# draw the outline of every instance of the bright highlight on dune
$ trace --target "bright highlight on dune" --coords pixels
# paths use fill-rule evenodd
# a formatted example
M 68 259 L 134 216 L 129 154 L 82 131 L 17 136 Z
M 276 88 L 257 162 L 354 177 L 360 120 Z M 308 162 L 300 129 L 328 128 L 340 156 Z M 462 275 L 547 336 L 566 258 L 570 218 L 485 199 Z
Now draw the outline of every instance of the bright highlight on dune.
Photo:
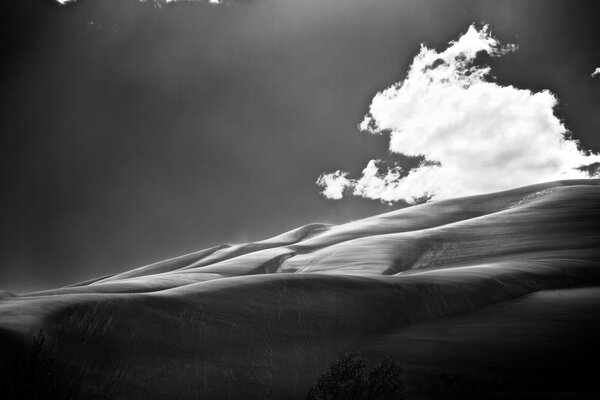
M 600 76 L 600 67 L 598 67 L 591 73 L 591 77 L 595 77 Z
M 418 167 L 405 171 L 398 166 L 388 167 L 380 160 L 371 160 L 358 178 L 348 178 L 348 173 L 341 171 L 321 175 L 316 183 L 324 189 L 322 194 L 331 199 L 341 199 L 345 193 L 388 202 L 403 201 L 413 203 L 423 198 L 439 199 L 506 189 L 518 186 L 560 179 L 585 178 L 590 176 L 582 167 L 600 161 L 600 155 L 579 150 L 577 141 L 567 138 L 568 132 L 564 125 L 553 113 L 558 99 L 547 90 L 536 92 L 495 83 L 489 67 L 476 63 L 483 52 L 495 58 L 516 50 L 516 45 L 503 45 L 491 35 L 488 25 L 479 30 L 473 25 L 456 41 L 451 41 L 447 49 L 440 52 L 422 45 L 405 78 L 379 93 L 373 99 L 368 113 L 360 126 L 361 130 L 374 134 L 389 134 L 389 151 L 407 156 L 425 158 Z

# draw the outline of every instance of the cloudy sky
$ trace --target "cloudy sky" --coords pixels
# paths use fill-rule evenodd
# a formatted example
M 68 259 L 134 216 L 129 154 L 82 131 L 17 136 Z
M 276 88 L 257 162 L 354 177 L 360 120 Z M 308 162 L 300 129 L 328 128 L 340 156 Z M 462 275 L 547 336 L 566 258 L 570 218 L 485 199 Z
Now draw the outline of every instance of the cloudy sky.
M 519 49 L 515 44 L 502 44 L 491 34 L 488 24 L 477 28 L 474 23 L 456 40 L 451 41 L 446 49 L 439 52 L 424 45 L 414 59 L 405 78 L 377 94 L 373 99 L 368 113 L 359 126 L 360 130 L 373 134 L 389 136 L 389 152 L 406 156 L 414 160 L 416 165 L 405 168 L 399 161 L 387 164 L 381 159 L 370 160 L 359 178 L 348 178 L 348 173 L 340 170 L 319 176 L 318 182 L 327 198 L 338 200 L 343 198 L 344 192 L 389 203 L 401 201 L 409 204 L 496 191 L 532 184 L 562 179 L 583 179 L 597 176 L 596 170 L 600 164 L 600 154 L 584 149 L 555 112 L 559 99 L 547 89 L 537 92 L 496 82 L 490 67 L 484 63 L 484 57 L 500 57 Z M 589 76 L 596 77 L 596 70 Z
M 132 0 L 80 0 L 63 6 L 52 0 L 5 0 L 2 5 L 2 51 L 0 105 L 1 194 L 0 199 L 0 289 L 22 291 L 52 287 L 123 270 L 217 244 L 257 240 L 309 222 L 343 222 L 405 206 L 405 202 L 425 194 L 440 198 L 555 177 L 581 162 L 594 161 L 581 151 L 600 152 L 600 75 L 600 29 L 593 1 L 541 1 L 241 0 L 217 4 L 206 2 L 157 3 Z M 474 32 L 467 48 L 481 50 L 469 65 L 469 50 L 456 62 L 456 45 L 474 23 Z M 580 146 L 561 140 L 567 129 Z M 317 186 L 319 176 L 338 185 Z M 465 68 L 476 69 L 465 77 Z

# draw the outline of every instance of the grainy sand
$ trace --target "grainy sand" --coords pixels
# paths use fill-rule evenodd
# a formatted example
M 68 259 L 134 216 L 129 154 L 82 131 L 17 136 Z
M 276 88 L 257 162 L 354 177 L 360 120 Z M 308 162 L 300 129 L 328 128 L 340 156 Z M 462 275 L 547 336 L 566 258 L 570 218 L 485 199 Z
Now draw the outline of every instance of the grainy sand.
M 60 367 L 82 374 L 82 395 L 87 398 L 302 398 L 322 370 L 341 353 L 359 349 L 373 361 L 390 354 L 399 357 L 414 371 L 454 370 L 465 368 L 510 379 L 527 374 L 536 379 L 534 371 L 547 371 L 549 377 L 578 373 L 578 360 L 598 353 L 600 309 L 600 251 L 600 183 L 596 180 L 554 182 L 502 192 L 424 204 L 337 226 L 310 224 L 268 240 L 248 244 L 219 246 L 115 275 L 57 289 L 14 296 L 0 292 L 0 346 L 15 348 L 15 340 L 28 344 L 40 327 L 47 333 L 49 345 Z

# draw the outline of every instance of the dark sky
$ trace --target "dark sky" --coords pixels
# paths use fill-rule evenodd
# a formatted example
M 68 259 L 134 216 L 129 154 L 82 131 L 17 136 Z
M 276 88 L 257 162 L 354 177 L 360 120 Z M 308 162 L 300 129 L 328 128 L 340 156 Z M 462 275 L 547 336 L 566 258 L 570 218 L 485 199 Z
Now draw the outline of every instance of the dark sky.
M 600 18 L 595 1 L 535 1 L 250 0 L 219 6 L 196 3 L 171 4 L 160 7 L 131 0 L 83 0 L 63 8 L 50 0 L 3 0 L 0 111 L 1 192 L 0 203 L 0 289 L 19 292 L 56 286 L 120 271 L 217 244 L 258 240 L 310 222 L 343 222 L 393 209 L 374 201 L 352 198 L 336 202 L 323 199 L 315 182 L 319 174 L 341 168 L 356 175 L 368 160 L 386 155 L 387 139 L 361 133 L 357 129 L 375 93 L 402 78 L 422 42 L 440 49 L 474 23 L 489 23 L 496 38 L 519 45 L 518 52 L 490 61 L 500 82 L 537 90 L 548 88 L 562 100 L 557 112 L 586 148 L 600 151 L 600 80 L 589 75 L 600 63 Z

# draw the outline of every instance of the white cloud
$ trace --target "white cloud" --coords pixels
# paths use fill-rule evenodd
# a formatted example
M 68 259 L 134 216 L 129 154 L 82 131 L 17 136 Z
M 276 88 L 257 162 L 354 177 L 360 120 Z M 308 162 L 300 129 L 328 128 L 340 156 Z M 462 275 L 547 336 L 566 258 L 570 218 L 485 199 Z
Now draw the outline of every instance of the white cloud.
M 345 176 L 349 173 L 337 171 L 329 174 L 324 174 L 319 177 L 317 184 L 324 187 L 323 193 L 327 198 L 334 199 L 340 199 L 343 197 L 343 193 L 344 189 L 353 183 Z
M 593 77 L 600 76 L 600 67 L 598 67 L 591 73 L 591 77 Z
M 362 130 L 375 134 L 389 133 L 389 151 L 415 157 L 423 157 L 427 161 L 403 174 L 397 167 L 382 173 L 377 160 L 370 161 L 359 178 L 350 180 L 345 173 L 323 174 L 316 183 L 324 188 L 323 195 L 335 199 L 341 198 L 344 190 L 358 196 L 390 202 L 403 200 L 412 203 L 423 196 L 438 199 L 506 189 L 529 184 L 560 179 L 589 177 L 587 173 L 576 168 L 600 161 L 600 156 L 579 151 L 577 141 L 565 139 L 566 128 L 553 112 L 558 99 L 548 91 L 535 92 L 495 83 L 488 67 L 476 66 L 474 62 L 480 51 L 496 57 L 517 49 L 514 45 L 503 46 L 491 35 L 487 26 L 479 30 L 472 25 L 466 33 L 441 53 L 422 45 L 404 80 L 379 93 L 373 98 L 368 114 L 360 125 Z

